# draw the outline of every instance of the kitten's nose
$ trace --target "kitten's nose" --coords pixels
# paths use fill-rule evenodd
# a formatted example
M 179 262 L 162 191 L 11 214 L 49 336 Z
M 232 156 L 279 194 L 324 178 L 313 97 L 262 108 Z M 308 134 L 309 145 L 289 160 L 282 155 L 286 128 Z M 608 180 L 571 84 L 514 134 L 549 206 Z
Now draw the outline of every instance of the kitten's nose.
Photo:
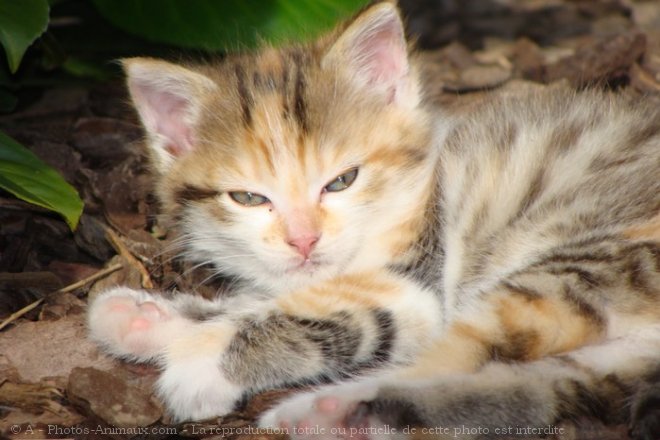
M 294 248 L 306 259 L 308 258 L 319 239 L 321 235 L 305 235 L 287 239 L 287 244 Z

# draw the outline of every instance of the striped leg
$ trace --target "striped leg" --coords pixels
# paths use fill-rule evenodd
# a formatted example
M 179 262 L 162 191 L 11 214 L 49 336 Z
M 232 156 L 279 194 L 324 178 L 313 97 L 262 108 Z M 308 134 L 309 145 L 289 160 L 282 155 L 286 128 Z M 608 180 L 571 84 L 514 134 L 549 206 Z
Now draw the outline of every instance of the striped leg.
M 154 298 L 143 292 L 115 292 L 98 299 L 92 308 L 90 323 L 95 337 L 113 353 L 139 359 L 155 358 L 164 369 L 158 383 L 159 394 L 177 419 L 202 419 L 231 411 L 235 403 L 245 394 L 286 384 L 323 381 L 342 378 L 368 368 L 377 368 L 410 361 L 440 329 L 440 303 L 434 295 L 409 280 L 383 272 L 336 278 L 324 284 L 268 300 L 216 307 L 217 312 L 193 319 L 190 304 L 185 308 L 179 303 Z
M 395 432 L 407 437 L 428 434 L 441 438 L 481 439 L 514 437 L 524 434 L 551 434 L 560 420 L 584 415 L 601 418 L 608 423 L 630 420 L 635 439 L 658 439 L 658 403 L 657 384 L 652 382 L 653 374 L 660 372 L 660 325 L 654 325 L 614 340 L 573 351 L 569 354 L 550 357 L 527 363 L 491 363 L 477 373 L 448 375 L 422 380 L 385 379 L 379 383 L 369 382 L 329 386 L 316 392 L 298 395 L 265 414 L 261 425 L 287 427 L 296 438 L 307 438 L 302 427 L 314 427 L 316 433 L 322 432 L 326 438 L 389 438 Z M 626 403 L 631 390 L 641 385 L 646 391 L 630 418 Z

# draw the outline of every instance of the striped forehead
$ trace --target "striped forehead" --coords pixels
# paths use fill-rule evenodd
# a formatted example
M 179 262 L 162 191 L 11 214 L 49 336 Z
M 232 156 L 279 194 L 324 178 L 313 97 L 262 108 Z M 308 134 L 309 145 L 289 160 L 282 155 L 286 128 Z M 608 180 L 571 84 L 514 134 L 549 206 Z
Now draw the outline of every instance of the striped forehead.
M 264 102 L 263 106 L 253 113 L 253 128 L 245 131 L 241 142 L 242 158 L 237 165 L 241 168 L 249 169 L 250 174 L 262 177 L 271 177 L 281 179 L 283 175 L 303 175 L 314 171 L 321 163 L 320 151 L 314 140 L 301 134 L 298 128 L 292 125 L 278 116 L 277 112 L 273 112 L 268 102 Z
M 310 129 L 310 122 L 308 101 L 309 97 L 309 71 L 312 62 L 305 52 L 293 50 L 286 52 L 268 50 L 254 59 L 244 60 L 243 64 L 237 63 L 234 67 L 236 94 L 239 98 L 242 125 L 239 129 L 239 143 L 246 162 L 241 164 L 262 175 L 266 173 L 281 180 L 285 173 L 294 175 L 313 174 L 320 165 L 321 153 L 315 134 Z
M 243 60 L 234 65 L 234 72 L 236 83 L 236 92 L 239 99 L 243 122 L 246 128 L 251 128 L 255 122 L 255 112 L 259 111 L 265 98 L 276 98 L 270 107 L 270 112 L 278 111 L 280 117 L 292 124 L 296 124 L 303 133 L 309 129 L 306 100 L 308 80 L 305 70 L 310 66 L 310 57 L 301 50 L 293 50 L 285 52 L 268 49 L 250 62 Z

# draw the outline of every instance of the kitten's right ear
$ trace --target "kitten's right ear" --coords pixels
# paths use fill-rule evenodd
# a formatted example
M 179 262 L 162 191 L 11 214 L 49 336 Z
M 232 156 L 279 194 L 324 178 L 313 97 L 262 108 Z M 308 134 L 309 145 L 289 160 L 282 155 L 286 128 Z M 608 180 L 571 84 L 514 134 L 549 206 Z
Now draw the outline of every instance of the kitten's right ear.
M 163 61 L 149 58 L 132 58 L 121 60 L 126 73 L 129 92 L 134 105 L 147 132 L 149 144 L 155 164 L 160 171 L 165 171 L 174 160 L 192 150 L 196 142 L 195 129 L 202 110 L 204 97 L 217 88 L 216 84 L 207 77 L 183 67 Z
M 358 15 L 338 37 L 323 58 L 321 64 L 323 68 L 346 70 L 350 78 L 361 88 L 383 96 L 386 102 L 413 108 L 419 103 L 419 91 L 416 77 L 411 72 L 403 24 L 395 2 L 391 1 L 381 1 L 368 7 Z

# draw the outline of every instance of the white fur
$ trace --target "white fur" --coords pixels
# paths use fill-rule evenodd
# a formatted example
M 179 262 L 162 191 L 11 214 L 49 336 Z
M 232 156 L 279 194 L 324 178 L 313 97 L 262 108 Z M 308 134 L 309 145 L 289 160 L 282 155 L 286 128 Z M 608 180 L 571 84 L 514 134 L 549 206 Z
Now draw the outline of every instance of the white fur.
M 187 320 L 179 315 L 175 308 L 166 301 L 142 291 L 119 287 L 105 292 L 97 297 L 89 306 L 88 323 L 91 338 L 99 343 L 112 355 L 138 361 L 158 360 L 162 356 L 164 348 L 175 338 L 182 333 L 189 324 Z M 143 320 L 145 325 L 134 329 L 135 320 Z M 146 304 L 152 305 L 147 312 L 139 306 Z M 158 309 L 157 313 L 152 312 L 154 307 Z
M 204 353 L 200 356 L 192 350 L 187 358 L 180 358 L 173 362 L 168 364 L 159 379 L 157 385 L 158 394 L 167 404 L 169 410 L 177 420 L 201 420 L 229 413 L 241 396 L 245 389 L 227 380 L 222 373 L 219 364 L 221 357 L 219 353 L 214 356 Z

